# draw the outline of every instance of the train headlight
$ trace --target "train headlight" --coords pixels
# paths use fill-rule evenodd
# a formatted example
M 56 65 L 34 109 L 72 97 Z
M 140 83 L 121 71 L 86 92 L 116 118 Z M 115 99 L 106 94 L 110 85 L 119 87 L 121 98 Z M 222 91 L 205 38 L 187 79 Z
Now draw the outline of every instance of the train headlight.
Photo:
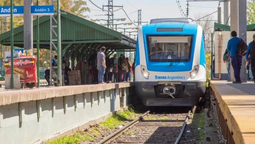
M 149 78 L 149 72 L 147 70 L 145 66 L 141 65 L 141 72 L 144 78 L 147 79 Z
M 199 69 L 199 65 L 195 65 L 190 73 L 190 75 L 191 79 L 195 78 L 197 76 Z

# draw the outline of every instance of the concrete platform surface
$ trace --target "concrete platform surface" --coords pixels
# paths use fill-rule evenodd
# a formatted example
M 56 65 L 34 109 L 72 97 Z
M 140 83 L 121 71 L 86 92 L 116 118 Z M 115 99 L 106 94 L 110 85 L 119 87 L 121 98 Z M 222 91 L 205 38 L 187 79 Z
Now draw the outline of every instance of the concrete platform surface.
M 31 101 L 40 100 L 58 97 L 63 97 L 82 93 L 86 93 L 102 91 L 114 89 L 119 88 L 128 88 L 134 85 L 135 84 L 131 83 L 126 82 L 124 83 L 120 83 L 104 84 L 84 85 L 69 86 L 55 87 L 47 87 L 30 89 L 16 90 L 0 91 L 0 106 L 4 105 L 8 105 L 20 102 L 26 102 Z
M 226 121 L 230 131 L 233 132 L 233 138 L 235 142 L 235 143 L 246 144 L 254 144 L 255 142 L 255 84 L 250 82 L 241 84 L 234 84 L 230 82 L 222 81 L 211 81 L 211 85 L 212 89 L 214 92 L 220 108 Z
M 46 83 L 48 82 L 44 79 L 40 80 L 40 83 Z M 5 84 L 5 81 L 0 81 L 0 84 Z

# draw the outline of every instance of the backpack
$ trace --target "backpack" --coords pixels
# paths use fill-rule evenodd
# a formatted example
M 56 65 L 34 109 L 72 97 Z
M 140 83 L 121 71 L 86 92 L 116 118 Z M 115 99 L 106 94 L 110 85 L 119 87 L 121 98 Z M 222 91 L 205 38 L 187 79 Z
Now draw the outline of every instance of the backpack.
M 243 41 L 241 41 L 240 37 L 239 40 L 237 52 L 237 55 L 240 56 L 245 56 L 247 52 L 247 44 Z

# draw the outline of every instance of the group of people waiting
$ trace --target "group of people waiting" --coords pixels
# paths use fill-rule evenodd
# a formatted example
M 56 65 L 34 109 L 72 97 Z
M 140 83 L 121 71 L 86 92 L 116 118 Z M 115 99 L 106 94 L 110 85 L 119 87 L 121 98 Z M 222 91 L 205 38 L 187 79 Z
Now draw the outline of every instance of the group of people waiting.
M 80 62 L 78 68 L 78 64 L 76 65 L 75 70 L 80 70 L 81 74 L 81 77 L 83 74 L 84 80 L 81 84 L 89 84 L 108 83 L 125 82 L 129 82 L 131 81 L 131 77 L 133 70 L 133 66 L 130 61 L 128 57 L 125 57 L 122 53 L 118 59 L 117 58 L 116 54 L 114 54 L 114 56 L 110 58 L 110 56 L 106 53 L 105 52 L 106 49 L 103 45 L 98 53 L 95 49 L 89 58 L 88 61 Z M 68 75 L 71 70 L 69 66 L 68 60 L 67 62 L 63 56 L 62 65 L 62 71 L 63 85 L 69 85 L 69 80 Z M 52 77 L 55 82 L 57 78 L 57 57 L 56 55 L 52 61 L 53 74 Z M 49 85 L 50 82 L 50 71 L 48 68 L 45 72 L 45 78 L 47 81 Z
M 237 35 L 236 31 L 232 31 L 231 34 L 232 38 L 228 41 L 227 48 L 224 54 L 223 59 L 224 63 L 226 63 L 228 75 L 228 81 L 230 81 L 230 62 L 233 68 L 235 80 L 233 83 L 242 83 L 240 76 L 240 74 L 242 63 L 242 55 L 238 55 L 238 51 L 242 45 L 244 50 L 246 44 L 242 44 L 240 43 L 245 43 L 243 40 L 243 39 L 237 37 Z M 248 75 L 250 75 L 249 69 L 251 69 L 251 71 L 254 78 L 255 74 L 255 33 L 253 36 L 253 41 L 249 43 L 247 50 L 247 52 L 245 51 L 243 52 L 247 54 L 245 56 L 246 60 L 246 67 L 248 71 Z M 255 80 L 253 79 L 252 79 L 254 82 L 255 84 Z
M 130 61 L 129 58 L 125 58 L 125 57 L 122 53 L 118 59 L 117 58 L 115 53 L 111 59 L 108 54 L 105 53 L 106 48 L 103 45 L 100 50 L 99 52 L 94 51 L 94 54 L 91 55 L 88 61 L 91 72 L 92 78 L 92 83 L 105 83 L 118 82 L 130 82 L 131 80 L 131 75 L 133 71 L 132 66 L 133 68 L 133 66 Z

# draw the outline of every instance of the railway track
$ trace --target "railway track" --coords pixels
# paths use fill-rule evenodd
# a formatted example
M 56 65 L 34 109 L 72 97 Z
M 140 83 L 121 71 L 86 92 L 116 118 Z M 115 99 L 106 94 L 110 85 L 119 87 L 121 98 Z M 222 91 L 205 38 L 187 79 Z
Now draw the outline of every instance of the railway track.
M 172 143 L 177 144 L 179 143 L 186 126 L 188 119 L 190 119 L 190 114 L 195 112 L 196 107 L 193 107 L 192 109 L 188 111 L 188 113 L 166 114 L 150 114 L 150 110 L 144 113 L 138 118 L 132 121 L 125 126 L 120 129 L 107 137 L 98 143 L 99 144 L 110 144 L 108 143 L 117 144 L 126 144 L 130 143 L 134 144 L 139 143 Z

